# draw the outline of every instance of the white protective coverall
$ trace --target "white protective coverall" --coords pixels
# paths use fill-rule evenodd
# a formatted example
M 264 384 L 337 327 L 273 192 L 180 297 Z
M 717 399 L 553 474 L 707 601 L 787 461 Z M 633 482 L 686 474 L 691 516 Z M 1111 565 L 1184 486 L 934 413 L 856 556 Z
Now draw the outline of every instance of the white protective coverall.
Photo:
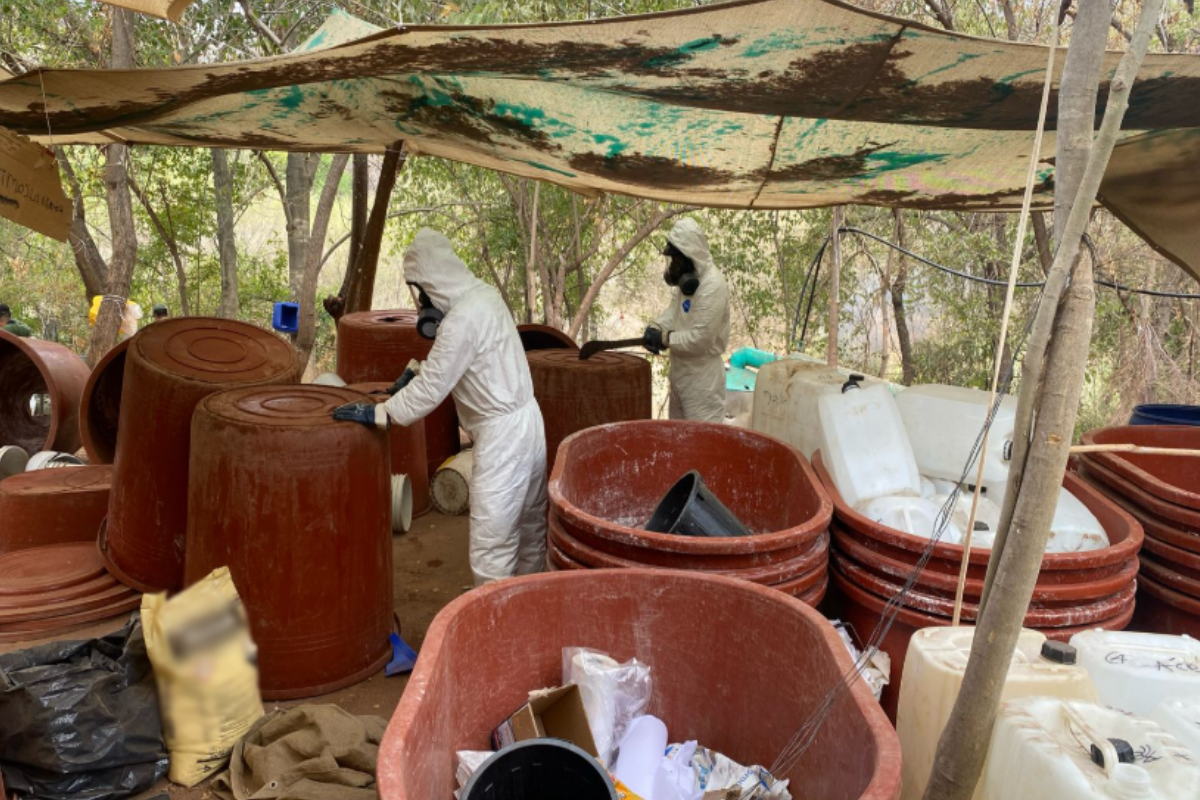
M 670 357 L 670 418 L 720 423 L 724 419 L 726 382 L 723 357 L 728 341 L 730 325 L 729 293 L 726 281 L 713 262 L 706 238 L 698 223 L 693 218 L 684 218 L 675 222 L 667 238 L 670 243 L 692 260 L 699 278 L 699 288 L 692 297 L 685 296 L 677 286 L 673 289 L 671 305 L 655 320 L 657 324 L 669 333 L 668 346 Z
M 477 585 L 515 575 L 541 572 L 545 563 L 547 524 L 546 444 L 543 419 L 534 395 L 526 356 L 509 312 L 497 291 L 476 278 L 453 251 L 450 241 L 440 233 L 422 228 L 404 255 L 405 282 L 419 285 L 445 317 L 440 324 L 434 343 L 416 378 L 386 403 L 387 412 L 394 421 L 406 426 L 430 413 L 451 393 L 462 425 L 474 440 L 474 467 L 470 482 L 470 561 Z

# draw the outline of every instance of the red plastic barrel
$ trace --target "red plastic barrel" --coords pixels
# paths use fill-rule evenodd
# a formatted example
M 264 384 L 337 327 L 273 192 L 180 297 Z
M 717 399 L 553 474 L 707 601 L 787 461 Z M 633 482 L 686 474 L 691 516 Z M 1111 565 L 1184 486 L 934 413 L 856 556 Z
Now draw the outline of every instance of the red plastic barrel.
M 551 326 L 532 323 L 527 323 L 516 326 L 525 352 L 552 349 L 561 349 L 578 350 L 580 346 L 566 333 Z
M 0 482 L 0 554 L 26 548 L 67 542 L 94 541 L 108 509 L 112 471 L 111 466 L 87 466 L 38 470 L 14 475 Z
M 412 488 L 414 517 L 427 513 L 431 508 L 427 451 L 425 433 L 425 420 L 418 420 L 410 426 L 404 426 L 392 422 L 389 429 L 391 464 L 391 472 L 395 475 L 407 475 Z M 391 383 L 381 382 L 349 384 L 348 389 L 360 392 L 379 403 L 385 403 L 390 397 L 382 391 L 390 387 Z
M 466 749 L 487 749 L 491 729 L 527 699 L 530 688 L 560 685 L 563 647 L 583 643 L 622 662 L 635 657 L 653 669 L 654 692 L 649 711 L 663 720 L 675 741 L 694 739 L 743 764 L 771 764 L 831 690 L 853 667 L 839 636 L 819 614 L 794 597 L 747 582 L 719 576 L 674 571 L 631 569 L 568 571 L 501 581 L 464 594 L 440 612 L 427 633 L 419 660 L 381 745 L 378 770 L 380 800 L 426 800 L 451 796 L 455 787 L 454 752 Z M 858 680 L 833 705 L 804 757 L 776 778 L 789 779 L 795 796 L 818 800 L 893 800 L 899 795 L 901 758 L 897 737 L 865 685 Z M 747 656 L 748 642 L 770 653 L 770 658 Z
M 120 342 L 109 351 L 91 371 L 84 388 L 80 405 L 80 425 L 82 441 L 92 464 L 111 464 L 115 459 L 117 436 L 127 350 L 132 338 Z
M 80 448 L 79 415 L 79 401 L 90 370 L 85 361 L 69 349 L 56 343 L 36 339 L 18 337 L 0 330 L 0 444 L 19 446 L 31 454 L 44 450 L 52 450 L 73 453 Z M 50 414 L 34 416 L 30 413 L 31 399 L 39 395 L 48 395 L 50 399 Z
M 293 347 L 268 331 L 237 321 L 196 317 L 181 317 L 153 324 L 136 336 L 128 350 L 121 413 L 122 419 L 138 421 L 120 427 L 109 514 L 99 540 L 107 568 L 126 584 L 144 591 L 174 590 L 182 587 L 186 533 L 188 524 L 188 468 L 192 414 L 197 404 L 211 393 L 238 386 L 295 383 L 296 357 Z
M 652 375 L 649 361 L 636 355 L 603 352 L 581 362 L 575 349 L 549 349 L 529 352 L 527 356 L 535 396 L 541 409 L 545 427 L 548 467 L 552 472 L 562 440 L 576 432 L 602 424 L 635 420 L 649 420 L 652 416 Z
M 343 316 L 338 322 L 337 351 L 337 374 L 349 384 L 383 381 L 391 384 L 402 375 L 410 360 L 426 359 L 434 343 L 419 336 L 416 329 L 416 311 L 407 309 L 351 313 Z M 457 412 L 452 398 L 448 398 L 425 419 L 428 475 L 432 476 L 441 465 L 460 450 L 460 438 Z
M 193 584 L 219 566 L 228 566 L 246 608 L 259 656 L 260 685 L 265 699 L 288 699 L 323 694 L 367 678 L 389 658 L 393 608 L 388 438 L 380 431 L 331 419 L 334 407 L 364 400 L 361 394 L 344 388 L 309 385 L 243 388 L 211 395 L 198 403 L 192 428 L 189 506 L 206 511 L 190 515 L 187 538 L 186 581 Z

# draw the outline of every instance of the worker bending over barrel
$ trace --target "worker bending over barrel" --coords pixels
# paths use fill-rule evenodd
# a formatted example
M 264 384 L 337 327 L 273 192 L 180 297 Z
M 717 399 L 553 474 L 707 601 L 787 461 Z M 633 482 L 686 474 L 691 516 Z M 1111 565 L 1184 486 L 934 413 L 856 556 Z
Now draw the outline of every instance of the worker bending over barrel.
M 713 262 L 705 235 L 696 220 L 684 217 L 674 224 L 663 252 L 670 260 L 663 279 L 674 288 L 671 304 L 645 331 L 642 345 L 653 354 L 670 351 L 670 418 L 722 423 L 725 404 L 725 371 L 723 357 L 728 341 L 730 325 L 729 294 L 725 279 Z
M 544 569 L 547 519 L 546 448 L 543 419 L 534 395 L 526 357 L 511 315 L 498 292 L 475 277 L 453 251 L 450 240 L 431 229 L 420 229 L 404 256 L 405 281 L 419 292 L 418 332 L 435 343 L 424 363 L 412 362 L 390 391 L 393 395 L 385 406 L 366 403 L 346 405 L 334 411 L 334 418 L 387 428 L 388 418 L 405 426 L 427 416 L 452 393 L 462 425 L 474 440 L 474 467 L 470 482 L 470 562 L 477 585 L 521 574 L 537 573 Z

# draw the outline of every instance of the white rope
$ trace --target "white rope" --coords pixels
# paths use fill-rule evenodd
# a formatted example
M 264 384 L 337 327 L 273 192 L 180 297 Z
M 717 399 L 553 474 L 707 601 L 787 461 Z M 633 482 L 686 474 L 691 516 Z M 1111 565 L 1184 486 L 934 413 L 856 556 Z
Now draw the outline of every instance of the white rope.
M 1054 72 L 1055 59 L 1058 48 L 1061 26 L 1056 23 L 1053 42 L 1048 49 L 1047 65 L 1039 115 L 1018 224 L 1009 271 L 999 337 L 995 356 L 989 403 L 991 409 L 998 401 L 998 389 L 1018 274 L 1041 150 Z M 960 621 L 970 557 L 970 551 L 983 480 L 989 437 L 985 436 L 979 452 L 977 473 L 967 527 L 964 533 L 963 552 L 951 625 L 958 626 Z

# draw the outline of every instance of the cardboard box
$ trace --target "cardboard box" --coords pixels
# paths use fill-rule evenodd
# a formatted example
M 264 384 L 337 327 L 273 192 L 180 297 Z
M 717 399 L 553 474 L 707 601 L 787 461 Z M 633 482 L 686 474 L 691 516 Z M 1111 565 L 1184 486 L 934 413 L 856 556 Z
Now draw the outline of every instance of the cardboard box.
M 596 747 L 580 692 L 576 685 L 570 684 L 562 687 L 537 691 L 530 694 L 530 700 L 493 731 L 491 737 L 493 749 L 497 750 L 514 743 L 539 738 L 556 738 L 570 742 L 594 757 L 598 756 Z

